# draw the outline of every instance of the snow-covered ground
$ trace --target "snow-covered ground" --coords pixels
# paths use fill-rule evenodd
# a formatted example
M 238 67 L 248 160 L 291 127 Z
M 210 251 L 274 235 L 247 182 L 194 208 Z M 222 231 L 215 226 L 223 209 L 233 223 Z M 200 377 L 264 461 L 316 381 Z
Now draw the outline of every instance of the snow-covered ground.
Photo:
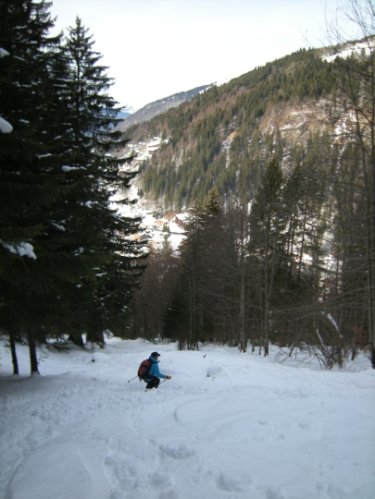
M 239 353 L 236 349 L 208 346 L 197 352 L 177 351 L 175 345 L 155 345 L 142 341 L 123 341 L 112 338 L 104 350 L 91 353 L 76 349 L 68 353 L 44 349 L 40 351 L 40 376 L 28 377 L 27 348 L 18 346 L 22 376 L 12 378 L 8 349 L 0 342 L 0 499 L 343 499 L 373 499 L 375 495 L 375 373 L 364 355 L 340 371 L 321 371 L 313 359 L 279 357 L 275 349 L 268 358 Z M 154 350 L 161 351 L 160 370 L 173 376 L 156 390 L 145 392 L 143 383 L 133 379 L 139 363 Z
M 367 56 L 374 50 L 375 46 L 375 42 L 373 39 L 361 40 L 363 41 L 351 42 L 345 43 L 341 45 L 336 49 L 323 54 L 322 60 L 328 62 L 332 62 L 338 57 L 345 59 L 355 55 L 361 56 L 365 55 Z

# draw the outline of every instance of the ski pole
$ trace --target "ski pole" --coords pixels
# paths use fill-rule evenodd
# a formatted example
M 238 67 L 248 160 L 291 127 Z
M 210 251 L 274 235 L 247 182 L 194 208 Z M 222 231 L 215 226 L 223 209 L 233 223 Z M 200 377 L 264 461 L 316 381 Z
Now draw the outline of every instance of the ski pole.
M 165 379 L 163 379 L 159 384 L 159 386 L 163 383 L 169 380 L 169 378 Z
M 128 380 L 128 384 L 129 383 L 139 377 L 137 376 L 134 377 Z

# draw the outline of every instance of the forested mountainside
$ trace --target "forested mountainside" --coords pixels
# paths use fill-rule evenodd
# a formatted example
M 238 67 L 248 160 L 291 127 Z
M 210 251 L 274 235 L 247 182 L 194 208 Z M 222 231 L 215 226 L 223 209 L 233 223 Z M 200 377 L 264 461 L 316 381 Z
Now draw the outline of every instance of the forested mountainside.
M 269 341 L 294 346 L 318 346 L 326 365 L 340 364 L 349 351 L 359 345 L 372 344 L 373 363 L 375 367 L 375 174 L 375 90 L 373 80 L 375 66 L 373 37 L 327 49 L 300 51 L 256 69 L 224 85 L 211 88 L 191 101 L 128 131 L 133 144 L 159 141 L 160 147 L 141 163 L 141 192 L 160 209 L 191 209 L 192 221 L 188 228 L 187 239 L 176 261 L 168 250 L 152 256 L 143 280 L 144 285 L 137 297 L 136 331 L 143 330 L 152 338 L 158 335 L 179 339 L 182 344 L 193 348 L 201 338 L 236 342 L 245 350 L 249 338 L 267 351 Z
M 336 127 L 342 118 L 337 108 L 343 102 L 335 97 L 338 90 L 336 77 L 340 61 L 327 62 L 322 55 L 335 50 L 303 50 L 267 64 L 237 78 L 224 85 L 212 87 L 192 100 L 127 131 L 132 144 L 145 142 L 156 136 L 161 138 L 162 147 L 143 163 L 140 181 L 143 193 L 162 204 L 165 209 L 178 209 L 191 207 L 195 202 L 203 200 L 213 186 L 217 187 L 220 195 L 228 201 L 238 198 L 241 186 L 250 182 L 252 192 L 256 192 L 256 179 L 260 178 L 263 159 L 274 155 L 277 150 L 284 167 L 289 169 L 293 167 L 291 160 L 306 154 L 306 144 L 311 157 L 313 149 L 322 153 L 322 141 L 329 150 L 333 140 L 332 133 L 341 131 Z

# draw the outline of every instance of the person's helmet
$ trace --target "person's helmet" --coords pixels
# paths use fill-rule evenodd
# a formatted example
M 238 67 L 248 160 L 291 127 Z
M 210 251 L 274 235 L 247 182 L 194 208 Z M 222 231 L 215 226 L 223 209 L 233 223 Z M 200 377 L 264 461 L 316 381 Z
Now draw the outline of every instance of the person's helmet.
M 160 357 L 160 354 L 157 352 L 153 352 L 151 355 L 151 357 L 158 358 L 156 357 Z

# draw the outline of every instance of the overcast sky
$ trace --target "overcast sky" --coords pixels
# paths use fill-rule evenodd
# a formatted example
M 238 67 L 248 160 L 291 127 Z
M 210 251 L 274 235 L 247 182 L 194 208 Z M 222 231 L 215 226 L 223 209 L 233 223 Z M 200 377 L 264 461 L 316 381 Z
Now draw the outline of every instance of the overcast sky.
M 150 102 L 177 92 L 214 82 L 222 82 L 247 72 L 258 66 L 304 47 L 315 47 L 327 45 L 327 23 L 334 23 L 338 1 L 341 5 L 343 0 L 53 0 L 51 11 L 57 18 L 56 26 L 61 29 L 74 25 L 77 14 L 94 37 L 96 50 L 103 55 L 102 62 L 109 67 L 108 75 L 116 79 L 110 93 L 121 105 L 137 109 Z

